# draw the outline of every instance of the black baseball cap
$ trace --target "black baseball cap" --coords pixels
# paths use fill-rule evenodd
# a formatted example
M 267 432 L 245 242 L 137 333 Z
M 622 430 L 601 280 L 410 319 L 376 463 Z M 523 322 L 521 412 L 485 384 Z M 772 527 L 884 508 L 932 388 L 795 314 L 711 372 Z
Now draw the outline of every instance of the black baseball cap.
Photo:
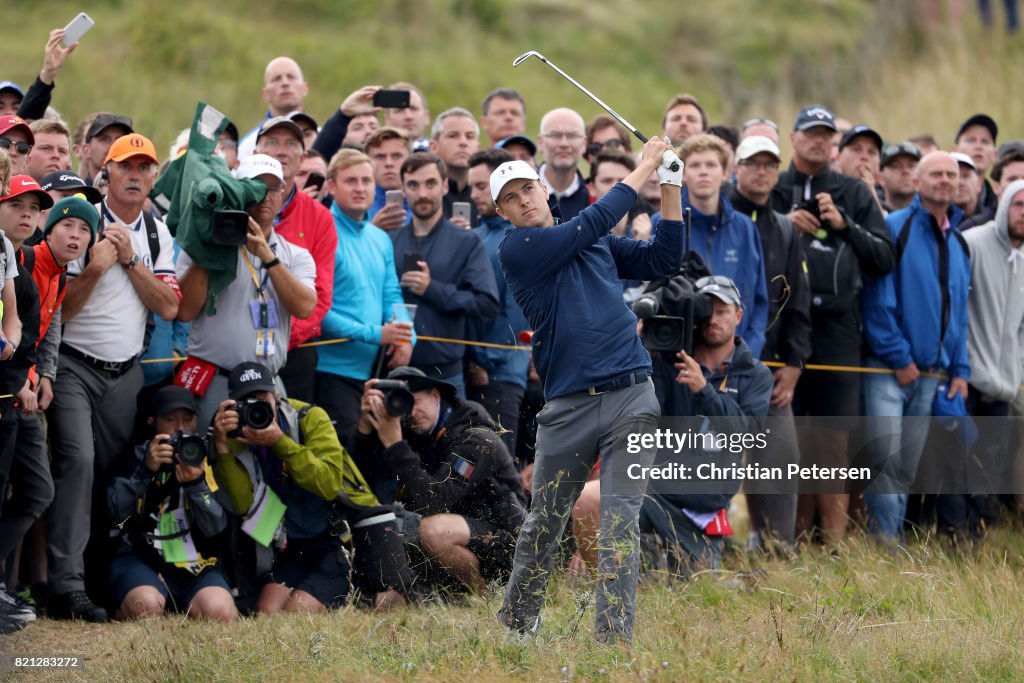
M 319 126 L 317 122 L 312 116 L 305 112 L 301 111 L 294 111 L 287 115 L 288 118 L 297 123 L 302 120 L 312 127 L 314 131 L 319 131 Z
M 99 114 L 93 121 L 89 127 L 84 140 L 88 142 L 105 129 L 112 126 L 116 126 L 125 130 L 125 134 L 129 134 L 134 133 L 132 121 L 130 118 L 113 114 Z
M 537 150 L 537 146 L 529 137 L 522 135 L 514 135 L 505 138 L 495 143 L 494 147 L 498 148 L 505 149 L 507 145 L 514 144 L 518 144 L 524 146 L 529 152 L 531 156 L 536 155 Z
M 47 192 L 51 190 L 64 191 L 73 190 L 82 193 L 90 204 L 96 204 L 102 201 L 103 195 L 97 188 L 90 186 L 79 176 L 70 170 L 54 171 L 44 176 L 40 184 L 42 189 Z
M 997 154 L 997 158 L 1001 158 L 1010 153 L 1024 153 L 1024 142 L 1017 140 L 1004 142 L 998 149 Z
M 229 395 L 231 399 L 237 400 L 257 391 L 268 391 L 276 394 L 276 387 L 274 381 L 274 376 L 270 369 L 264 365 L 254 362 L 244 362 L 235 366 L 230 372 L 228 382 Z
M 908 156 L 912 158 L 916 161 L 920 161 L 922 155 L 919 148 L 913 143 L 909 142 L 895 143 L 886 145 L 881 149 L 880 166 L 883 168 L 900 156 Z
M 853 139 L 859 136 L 867 136 L 875 142 L 880 153 L 884 145 L 882 138 L 875 130 L 866 125 L 860 124 L 852 127 L 843 134 L 839 144 L 840 151 L 846 146 L 851 143 Z
M 823 126 L 829 128 L 834 131 L 838 130 L 835 123 L 835 116 L 832 111 L 820 104 L 812 104 L 804 107 L 799 113 L 795 121 L 793 131 L 804 131 L 814 127 Z
M 151 406 L 154 415 L 166 415 L 177 409 L 186 409 L 194 413 L 198 413 L 195 398 L 191 391 L 179 386 L 171 385 L 164 387 L 157 391 L 152 400 Z
M 958 129 L 955 141 L 959 141 L 960 138 L 967 129 L 973 126 L 978 125 L 982 126 L 990 132 L 994 144 L 998 134 L 998 128 L 996 122 L 989 116 L 983 113 L 979 113 L 972 116 L 962 123 Z
M 450 400 L 456 396 L 456 389 L 454 385 L 438 378 L 429 377 L 421 369 L 406 366 L 393 369 L 386 378 L 405 381 L 409 386 L 410 391 L 415 392 L 428 390 L 432 388 L 438 389 L 445 398 Z

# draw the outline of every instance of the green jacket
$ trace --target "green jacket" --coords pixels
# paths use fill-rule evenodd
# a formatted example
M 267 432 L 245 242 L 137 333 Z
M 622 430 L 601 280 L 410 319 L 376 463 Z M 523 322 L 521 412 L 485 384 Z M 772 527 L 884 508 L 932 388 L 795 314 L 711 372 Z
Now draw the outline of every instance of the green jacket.
M 233 439 L 228 440 L 229 454 L 217 456 L 213 469 L 216 481 L 224 490 L 237 514 L 244 515 L 253 504 L 254 483 L 265 480 L 286 505 L 285 528 L 289 538 L 312 538 L 326 532 L 332 515 L 332 505 L 341 492 L 356 507 L 376 507 L 378 501 L 348 453 L 341 445 L 329 416 L 322 408 L 287 398 L 287 402 L 279 405 L 278 421 L 285 434 L 277 444 L 269 449 L 269 457 L 263 461 L 273 467 L 280 465 L 280 472 L 264 472 L 257 454 L 245 444 Z

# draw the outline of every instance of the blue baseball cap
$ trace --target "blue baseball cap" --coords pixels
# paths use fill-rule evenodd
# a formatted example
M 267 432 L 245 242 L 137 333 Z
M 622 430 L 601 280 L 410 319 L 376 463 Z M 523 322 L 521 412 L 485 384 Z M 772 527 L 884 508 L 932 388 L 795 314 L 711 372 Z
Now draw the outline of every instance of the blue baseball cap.
M 11 91 L 16 92 L 23 100 L 24 96 L 24 92 L 20 86 L 14 82 L 9 80 L 2 80 L 0 83 L 0 92 L 7 91 Z

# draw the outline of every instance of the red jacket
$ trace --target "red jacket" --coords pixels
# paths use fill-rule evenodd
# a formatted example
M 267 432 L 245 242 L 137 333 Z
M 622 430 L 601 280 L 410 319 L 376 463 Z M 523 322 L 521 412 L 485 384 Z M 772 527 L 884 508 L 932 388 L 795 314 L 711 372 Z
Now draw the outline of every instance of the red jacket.
M 304 248 L 310 252 L 316 267 L 315 287 L 317 300 L 312 316 L 304 320 L 293 319 L 289 344 L 289 350 L 321 335 L 321 322 L 332 304 L 335 255 L 337 244 L 337 235 L 330 212 L 321 204 L 297 188 L 294 196 L 283 211 L 279 222 L 274 229 L 282 237 L 292 244 Z
M 59 309 L 66 294 L 66 278 L 62 288 L 61 281 L 67 268 L 57 264 L 48 243 L 45 240 L 34 246 L 23 246 L 22 251 L 29 251 L 33 253 L 32 277 L 37 287 L 40 298 L 40 321 L 39 344 L 44 339 L 52 321 L 55 312 Z M 29 377 L 33 387 L 37 384 L 36 370 L 34 365 L 30 370 Z

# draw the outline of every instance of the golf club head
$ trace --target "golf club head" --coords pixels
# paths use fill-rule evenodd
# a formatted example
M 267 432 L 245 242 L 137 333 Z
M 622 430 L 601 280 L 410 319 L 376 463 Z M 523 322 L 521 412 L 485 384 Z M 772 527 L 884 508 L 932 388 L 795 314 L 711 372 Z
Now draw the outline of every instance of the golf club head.
M 535 56 L 543 61 L 547 61 L 542 54 L 536 51 L 528 51 L 515 59 L 512 64 L 513 67 L 516 67 L 531 57 Z

